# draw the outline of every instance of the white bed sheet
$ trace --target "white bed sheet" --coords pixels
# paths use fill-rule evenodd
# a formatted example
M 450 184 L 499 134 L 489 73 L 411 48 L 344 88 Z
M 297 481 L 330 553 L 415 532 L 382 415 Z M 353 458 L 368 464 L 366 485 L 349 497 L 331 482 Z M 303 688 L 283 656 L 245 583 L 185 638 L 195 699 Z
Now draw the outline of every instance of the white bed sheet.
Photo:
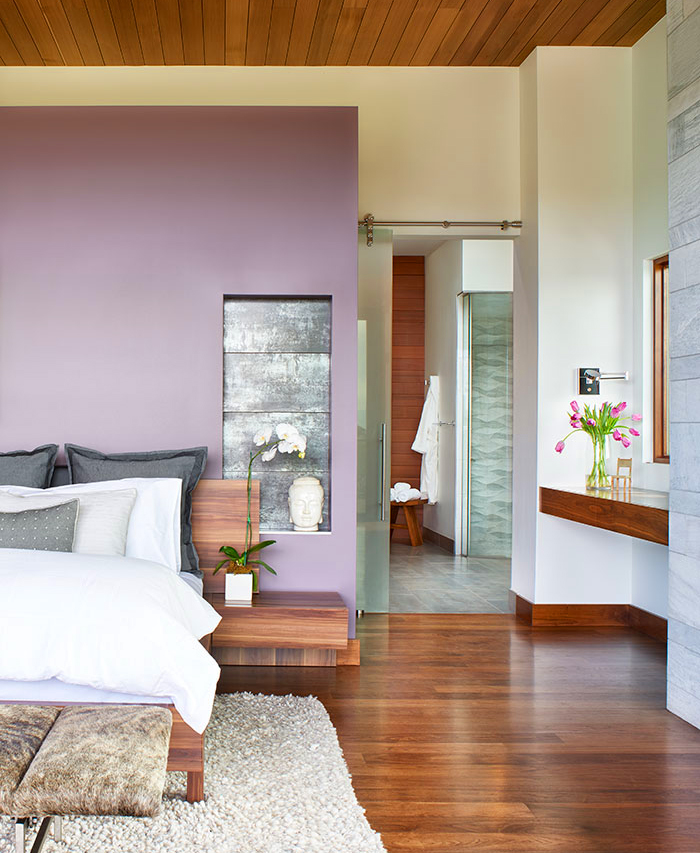
M 112 692 L 83 685 L 65 683 L 56 678 L 39 681 L 22 681 L 0 680 L 0 702 L 29 702 L 38 704 L 63 702 L 85 704 L 173 704 L 172 698 L 148 696 Z
M 53 703 L 62 702 L 84 704 L 173 704 L 172 697 L 166 698 L 162 697 L 137 695 L 97 689 L 89 686 L 65 683 L 56 678 L 39 681 L 14 681 L 0 679 L 0 702 L 20 702 Z M 203 595 L 203 579 L 189 572 L 181 572 L 177 576 L 200 595 Z
M 187 723 L 200 733 L 207 726 L 220 669 L 197 639 L 212 631 L 221 618 L 198 594 L 192 581 L 181 580 L 164 566 L 130 558 L 83 555 L 69 553 L 0 549 L 0 586 L 3 608 L 0 614 L 0 701 L 147 703 L 173 703 Z

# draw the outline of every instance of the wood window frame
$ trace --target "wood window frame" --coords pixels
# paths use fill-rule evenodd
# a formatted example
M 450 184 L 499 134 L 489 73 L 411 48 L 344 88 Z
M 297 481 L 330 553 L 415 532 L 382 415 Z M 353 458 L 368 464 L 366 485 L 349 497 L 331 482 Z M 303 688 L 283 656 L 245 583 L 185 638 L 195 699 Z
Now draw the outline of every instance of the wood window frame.
M 665 255 L 653 260 L 653 461 L 657 463 L 668 464 L 670 460 L 668 442 L 668 367 L 669 363 L 668 348 L 668 298 L 669 256 Z

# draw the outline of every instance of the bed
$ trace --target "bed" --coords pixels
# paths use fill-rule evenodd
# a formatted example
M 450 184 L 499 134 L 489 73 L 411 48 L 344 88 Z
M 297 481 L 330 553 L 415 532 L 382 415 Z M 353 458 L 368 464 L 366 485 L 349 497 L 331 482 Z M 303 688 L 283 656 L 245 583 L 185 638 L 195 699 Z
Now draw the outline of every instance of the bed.
M 220 618 L 202 598 L 203 591 L 216 592 L 223 588 L 224 575 L 212 575 L 220 544 L 243 544 L 247 510 L 245 480 L 201 480 L 193 494 L 192 531 L 204 576 L 203 580 L 184 572 L 177 574 L 163 566 L 123 557 L 85 557 L 81 555 L 34 551 L 0 553 L 0 572 L 18 604 L 5 620 L 5 637 L 0 631 L 0 655 L 5 654 L 2 673 L 13 677 L 0 679 L 0 702 L 21 702 L 47 704 L 165 704 L 172 710 L 173 720 L 168 769 L 187 772 L 187 801 L 194 802 L 203 799 L 203 731 L 210 715 L 219 669 L 207 652 L 208 636 Z M 85 567 L 81 561 L 90 560 L 90 584 L 81 584 L 79 612 L 96 613 L 91 605 L 98 601 L 101 613 L 76 627 L 68 621 L 45 648 L 46 671 L 37 670 L 37 654 L 24 654 L 23 647 L 41 641 L 41 613 L 54 606 L 57 621 L 64 610 L 76 613 L 76 606 L 62 608 L 62 596 L 72 596 Z M 106 671 L 104 682 L 110 685 L 119 684 L 124 690 L 105 689 L 93 676 L 91 684 L 78 683 L 76 657 L 90 659 L 90 673 Z M 43 591 L 42 580 L 60 574 L 50 600 Z M 22 636 L 21 645 L 13 651 L 14 670 L 8 663 L 9 643 Z M 252 518 L 258 519 L 258 489 L 254 483 Z M 147 685 L 157 683 L 159 689 L 149 696 Z M 10 556 L 16 564 L 12 573 L 7 570 Z M 131 623 L 122 618 L 126 612 L 132 615 Z M 258 542 L 257 522 L 252 535 Z M 46 677 L 58 671 L 61 677 Z M 60 646 L 66 633 L 64 651 Z

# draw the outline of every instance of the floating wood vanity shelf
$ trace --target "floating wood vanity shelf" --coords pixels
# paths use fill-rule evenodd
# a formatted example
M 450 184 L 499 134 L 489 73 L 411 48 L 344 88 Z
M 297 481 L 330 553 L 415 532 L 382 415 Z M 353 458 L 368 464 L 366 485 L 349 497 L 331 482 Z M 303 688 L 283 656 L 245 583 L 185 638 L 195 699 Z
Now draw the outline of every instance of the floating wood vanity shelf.
M 557 489 L 540 487 L 540 512 L 547 514 L 665 545 L 668 545 L 668 494 L 661 492 L 633 488 L 630 494 L 619 491 L 594 492 L 583 489 Z

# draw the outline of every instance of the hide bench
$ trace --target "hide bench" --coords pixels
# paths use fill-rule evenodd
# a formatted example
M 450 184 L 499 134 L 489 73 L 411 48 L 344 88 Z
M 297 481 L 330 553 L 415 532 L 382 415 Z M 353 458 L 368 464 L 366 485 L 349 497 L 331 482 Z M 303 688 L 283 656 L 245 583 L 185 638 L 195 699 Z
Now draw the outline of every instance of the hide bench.
M 26 828 L 30 817 L 44 817 L 30 853 L 39 853 L 52 826 L 55 840 L 61 839 L 61 817 L 67 815 L 97 815 L 154 816 L 160 811 L 165 780 L 172 716 L 165 707 L 140 705 L 70 706 L 63 707 L 14 704 L 0 706 L 0 813 L 15 818 L 16 853 L 24 853 Z

